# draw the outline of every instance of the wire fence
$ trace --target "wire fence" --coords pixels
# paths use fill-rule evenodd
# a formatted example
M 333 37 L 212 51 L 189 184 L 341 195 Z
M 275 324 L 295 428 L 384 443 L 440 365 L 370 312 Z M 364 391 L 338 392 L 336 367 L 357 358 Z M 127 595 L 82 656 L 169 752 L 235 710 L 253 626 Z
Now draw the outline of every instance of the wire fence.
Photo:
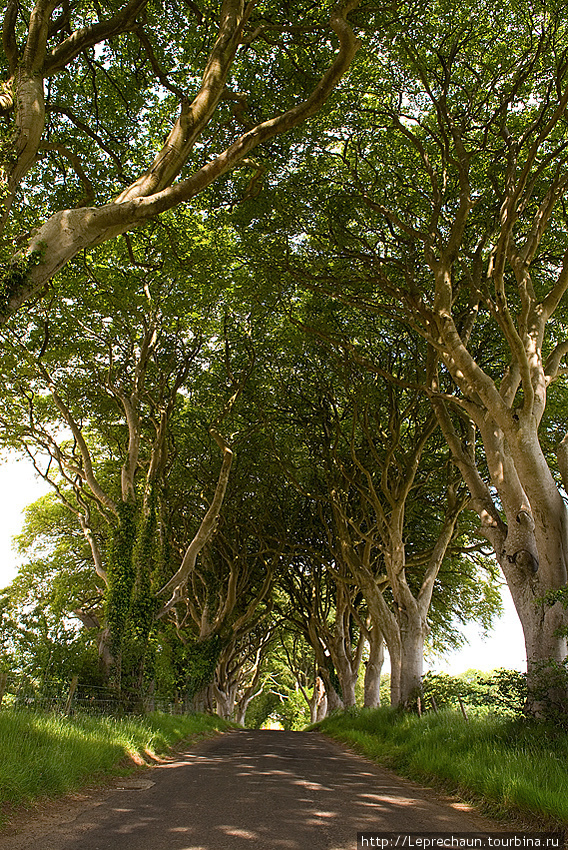
M 75 675 L 69 681 L 34 678 L 23 674 L 4 673 L 0 673 L 0 710 L 9 709 L 25 709 L 69 715 L 76 711 L 96 715 L 121 715 L 125 713 L 143 714 L 158 711 L 172 715 L 193 713 L 190 702 L 187 698 L 158 694 L 150 687 L 146 693 L 129 701 L 127 694 L 120 697 L 108 687 L 82 682 Z

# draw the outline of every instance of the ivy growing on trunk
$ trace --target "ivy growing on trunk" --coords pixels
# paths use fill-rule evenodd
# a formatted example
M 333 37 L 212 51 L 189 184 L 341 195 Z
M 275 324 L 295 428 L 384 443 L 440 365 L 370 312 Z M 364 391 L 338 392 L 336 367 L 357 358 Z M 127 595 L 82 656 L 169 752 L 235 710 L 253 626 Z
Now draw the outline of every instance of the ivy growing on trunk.
M 119 520 L 111 541 L 107 577 L 106 621 L 111 634 L 111 651 L 116 661 L 119 661 L 126 629 L 131 609 L 132 595 L 136 577 L 133 554 L 136 537 L 136 504 L 122 502 L 117 505 Z

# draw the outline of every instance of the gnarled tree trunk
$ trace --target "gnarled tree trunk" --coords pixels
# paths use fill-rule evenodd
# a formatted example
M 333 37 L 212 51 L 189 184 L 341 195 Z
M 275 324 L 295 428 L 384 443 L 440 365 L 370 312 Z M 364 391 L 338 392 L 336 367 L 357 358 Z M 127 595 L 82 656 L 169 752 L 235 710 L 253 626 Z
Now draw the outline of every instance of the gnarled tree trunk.
M 382 634 L 377 631 L 376 628 L 371 628 L 369 635 L 369 656 L 366 662 L 364 682 L 364 707 L 369 708 L 377 708 L 380 704 L 380 692 L 381 676 L 384 659 L 384 640 Z

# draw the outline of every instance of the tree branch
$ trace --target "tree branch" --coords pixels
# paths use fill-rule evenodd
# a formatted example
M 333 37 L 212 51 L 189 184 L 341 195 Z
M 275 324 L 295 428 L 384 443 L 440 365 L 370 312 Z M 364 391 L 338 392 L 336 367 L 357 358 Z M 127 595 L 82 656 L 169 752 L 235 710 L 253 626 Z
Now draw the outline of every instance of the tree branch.
M 32 268 L 25 283 L 9 296 L 5 318 L 41 289 L 50 278 L 81 250 L 101 243 L 195 196 L 233 168 L 257 146 L 297 126 L 315 114 L 322 106 L 348 68 L 359 46 L 345 15 L 357 5 L 357 0 L 350 0 L 345 6 L 337 8 L 332 15 L 331 25 L 340 40 L 340 47 L 331 66 L 305 101 L 276 117 L 263 122 L 239 138 L 222 153 L 203 166 L 190 177 L 147 197 L 125 198 L 131 193 L 138 195 L 149 186 L 144 177 L 116 201 L 99 208 L 83 208 L 79 210 L 66 210 L 55 214 L 36 231 L 29 244 L 26 254 L 36 252 L 46 254 L 42 262 Z M 156 175 L 163 182 L 166 172 L 158 163 Z M 218 93 L 219 97 L 223 94 L 224 85 Z M 215 74 L 211 68 L 211 74 L 215 82 Z M 187 116 L 190 111 L 189 105 L 186 109 Z M 47 244 L 50 251 L 44 252 Z M 154 177 L 148 177 L 151 184 Z
M 46 58 L 43 71 L 45 77 L 53 76 L 61 71 L 75 58 L 82 52 L 114 36 L 132 29 L 136 26 L 136 20 L 149 0 L 129 0 L 126 6 L 115 16 L 106 21 L 101 21 L 91 26 L 77 30 L 53 49 Z
M 158 615 L 159 618 L 165 615 L 178 601 L 178 594 L 195 566 L 198 555 L 215 532 L 222 504 L 226 491 L 233 458 L 233 453 L 221 435 L 216 432 L 212 431 L 212 435 L 223 453 L 223 460 L 214 496 L 210 506 L 202 521 L 198 530 L 186 550 L 181 566 L 171 579 L 158 591 L 158 596 L 168 592 L 173 594 L 169 601 L 162 609 Z

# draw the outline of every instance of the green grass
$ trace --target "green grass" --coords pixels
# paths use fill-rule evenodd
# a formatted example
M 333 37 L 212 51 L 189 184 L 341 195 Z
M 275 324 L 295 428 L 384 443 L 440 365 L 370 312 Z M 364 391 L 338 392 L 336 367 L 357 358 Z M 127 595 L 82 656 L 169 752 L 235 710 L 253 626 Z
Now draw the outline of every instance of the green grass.
M 141 718 L 92 717 L 79 715 L 69 718 L 23 710 L 14 711 L 9 709 L 0 711 L 0 804 L 29 802 L 40 795 L 61 794 L 79 788 L 87 782 L 118 770 L 127 757 L 137 763 L 148 760 L 183 739 L 201 737 L 232 726 L 219 718 L 202 715 L 168 715 L 157 713 Z
M 484 802 L 487 812 L 531 819 L 537 818 L 542 825 L 565 828 L 568 824 L 568 734 L 540 724 L 496 716 L 475 717 L 466 722 L 461 715 L 453 712 L 426 715 L 421 718 L 385 709 L 353 711 L 331 716 L 315 728 L 351 746 L 361 753 L 389 768 L 423 783 L 438 785 L 465 798 Z

